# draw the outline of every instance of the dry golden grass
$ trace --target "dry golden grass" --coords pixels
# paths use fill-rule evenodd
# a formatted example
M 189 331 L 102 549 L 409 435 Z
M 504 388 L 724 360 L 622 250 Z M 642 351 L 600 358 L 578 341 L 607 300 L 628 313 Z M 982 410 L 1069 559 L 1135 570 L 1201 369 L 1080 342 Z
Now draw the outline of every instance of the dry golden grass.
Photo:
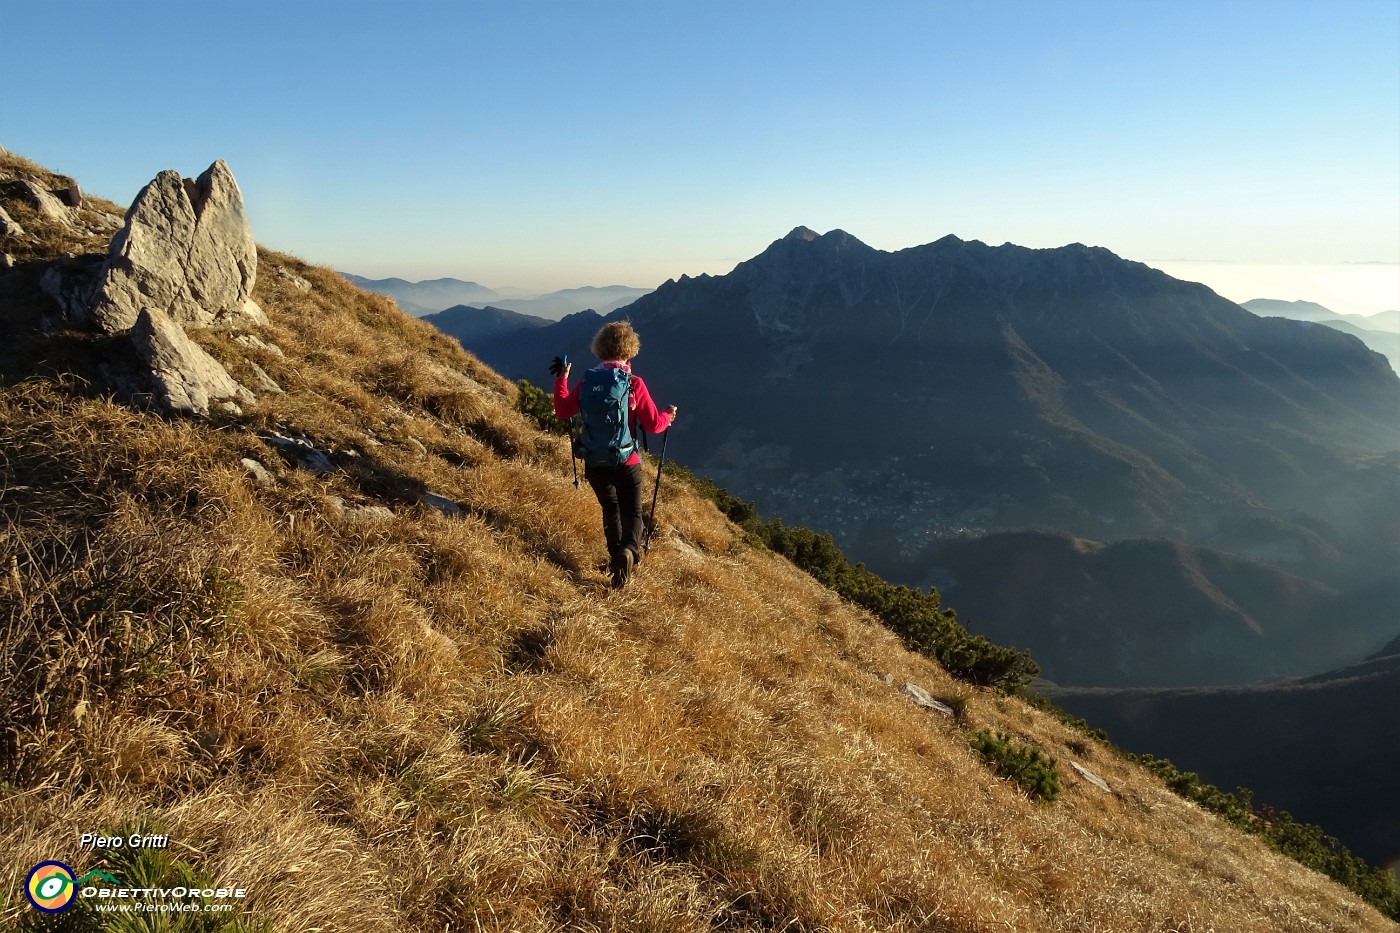
M 746 546 L 711 505 L 676 485 L 663 490 L 655 546 L 626 590 L 608 589 L 596 502 L 571 484 L 565 441 L 536 434 L 513 410 L 514 388 L 427 327 L 322 269 L 263 252 L 257 297 L 274 322 L 257 335 L 282 352 L 249 348 L 213 331 L 197 336 L 238 375 L 252 359 L 287 391 L 219 424 L 160 420 L 91 393 L 70 379 L 36 379 L 0 388 L 0 629 L 5 637 L 0 927 L 31 922 L 19 888 L 30 865 L 57 857 L 84 871 L 101 860 L 77 848 L 78 834 L 142 822 L 170 832 L 173 854 L 218 881 L 248 887 L 252 914 L 281 931 L 829 930 L 834 931 L 1383 931 L 1394 927 L 1346 891 L 1170 794 L 1154 777 L 1019 701 L 964 686 L 787 563 Z M 965 740 L 978 727 L 1007 731 L 1059 758 L 1066 791 L 1052 804 L 1035 803 L 986 768 Z M 263 437 L 272 430 L 310 438 L 342 468 L 326 477 L 294 468 Z M 966 708 L 958 722 L 921 711 L 896 690 L 911 681 Z M 417 503 L 424 490 L 455 500 L 464 512 L 452 518 Z M 1114 787 L 1106 795 L 1067 769 L 1070 758 L 1086 763 Z M 332 501 L 389 506 L 393 517 L 365 521 Z M 239 464 L 246 456 L 267 466 L 276 483 L 259 487 Z

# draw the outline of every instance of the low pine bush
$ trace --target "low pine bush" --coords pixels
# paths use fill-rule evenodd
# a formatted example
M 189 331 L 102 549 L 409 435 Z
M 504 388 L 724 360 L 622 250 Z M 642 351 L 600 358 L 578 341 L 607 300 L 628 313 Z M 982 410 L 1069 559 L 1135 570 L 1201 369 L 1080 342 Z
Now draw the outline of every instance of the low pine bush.
M 997 774 L 1014 781 L 1022 787 L 1031 798 L 1051 802 L 1058 797 L 1061 787 L 1055 761 L 1033 746 L 1016 743 L 1007 734 L 983 729 L 969 737 L 970 744 Z
M 1299 823 L 1288 813 L 1266 806 L 1256 809 L 1250 789 L 1238 788 L 1232 793 L 1201 782 L 1195 772 L 1181 772 L 1172 762 L 1146 754 L 1129 754 L 1129 758 L 1157 774 L 1173 791 L 1243 829 L 1261 837 L 1274 849 L 1346 886 L 1391 918 L 1400 920 L 1400 888 L 1394 874 L 1382 868 L 1374 868 L 1348 850 L 1334 837 L 1327 834 L 1318 826 Z
M 566 436 L 570 434 L 568 422 L 555 416 L 553 406 L 553 397 L 525 379 L 520 379 L 517 383 L 519 390 L 516 407 L 523 414 L 530 418 L 539 428 L 548 432 Z

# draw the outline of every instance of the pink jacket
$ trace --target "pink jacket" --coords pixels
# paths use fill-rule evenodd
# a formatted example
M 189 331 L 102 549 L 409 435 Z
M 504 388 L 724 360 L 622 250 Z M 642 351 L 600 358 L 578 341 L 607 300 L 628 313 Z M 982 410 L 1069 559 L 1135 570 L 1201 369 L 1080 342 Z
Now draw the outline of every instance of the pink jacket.
M 670 427 L 674 417 L 671 413 L 658 410 L 642 378 L 633 374 L 630 381 L 629 406 L 633 422 L 643 431 L 653 434 L 660 433 Z M 565 377 L 561 375 L 555 378 L 553 407 L 556 417 L 567 419 L 579 415 L 577 385 L 574 391 L 569 390 Z M 630 363 L 621 361 L 606 361 L 600 364 L 600 368 L 622 368 L 631 373 Z M 640 455 L 635 450 L 625 465 L 640 464 Z

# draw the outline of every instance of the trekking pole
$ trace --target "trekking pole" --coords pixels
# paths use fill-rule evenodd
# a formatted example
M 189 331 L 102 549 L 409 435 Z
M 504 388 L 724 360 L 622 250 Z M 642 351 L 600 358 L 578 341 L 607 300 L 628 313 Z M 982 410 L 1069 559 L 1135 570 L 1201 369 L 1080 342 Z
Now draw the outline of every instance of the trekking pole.
M 570 451 L 571 455 L 571 463 L 573 470 L 573 484 L 576 489 L 580 488 L 580 484 L 577 467 L 577 443 L 575 437 L 575 428 L 576 418 L 570 418 L 569 423 Z
M 663 439 L 660 457 L 658 461 L 658 468 L 650 511 L 650 516 L 647 522 L 646 532 L 642 547 L 643 553 L 649 552 L 649 542 L 655 526 L 655 514 L 662 468 L 665 460 L 666 447 L 670 429 L 669 425 L 663 435 Z
M 575 425 L 579 418 L 569 418 L 568 425 L 569 429 L 571 462 L 573 473 L 573 484 L 576 489 L 580 487 L 577 467 L 578 449 L 578 443 L 575 432 Z M 569 365 L 567 353 L 554 358 L 549 367 L 549 372 L 557 378 L 561 376 L 567 376 Z

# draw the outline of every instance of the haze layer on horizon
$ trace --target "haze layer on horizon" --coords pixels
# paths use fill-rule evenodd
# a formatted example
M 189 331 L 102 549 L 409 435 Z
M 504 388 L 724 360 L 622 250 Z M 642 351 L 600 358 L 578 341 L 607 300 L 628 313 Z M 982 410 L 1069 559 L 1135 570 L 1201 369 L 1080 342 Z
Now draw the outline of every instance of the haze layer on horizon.
M 1156 260 L 1138 260 L 1180 279 L 1204 284 L 1223 297 L 1238 302 L 1261 298 L 1313 302 L 1341 314 L 1371 315 L 1400 307 L 1400 263 L 1239 263 L 1220 261 Z M 574 287 L 619 285 L 651 289 L 668 280 L 688 276 L 728 274 L 745 257 L 718 259 L 684 259 L 650 262 L 607 261 L 558 263 L 547 266 L 533 263 L 493 264 L 463 264 L 445 268 L 377 262 L 366 269 L 337 266 L 340 270 L 373 279 L 401 278 L 412 282 L 448 277 L 471 281 L 495 289 L 537 295 Z

